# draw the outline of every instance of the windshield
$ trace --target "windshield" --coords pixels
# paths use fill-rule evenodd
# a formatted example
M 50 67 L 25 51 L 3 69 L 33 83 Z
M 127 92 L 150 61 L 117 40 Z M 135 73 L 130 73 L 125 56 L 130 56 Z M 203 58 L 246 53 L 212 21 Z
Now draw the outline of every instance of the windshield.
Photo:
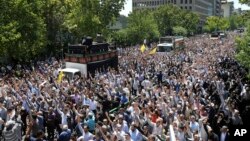
M 65 72 L 63 71 L 64 76 L 71 80 L 73 77 L 73 73 L 69 72 Z
M 173 49 L 172 46 L 158 46 L 158 52 L 169 52 Z
M 160 43 L 172 43 L 172 38 L 166 38 L 162 37 L 161 39 L 160 37 Z

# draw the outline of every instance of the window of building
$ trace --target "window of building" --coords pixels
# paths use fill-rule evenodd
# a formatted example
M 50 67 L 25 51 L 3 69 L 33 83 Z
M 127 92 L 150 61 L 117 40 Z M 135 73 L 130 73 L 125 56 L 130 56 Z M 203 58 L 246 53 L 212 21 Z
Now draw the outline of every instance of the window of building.
M 180 8 L 183 9 L 182 5 Z
M 181 0 L 180 3 L 183 4 L 183 0 Z
M 189 3 L 192 4 L 192 0 L 189 0 Z
M 174 0 L 174 4 L 176 4 L 176 0 Z
M 189 9 L 192 10 L 192 6 L 189 6 Z
M 185 4 L 187 4 L 188 0 L 185 0 Z
M 171 0 L 171 3 L 173 3 L 173 0 Z
M 185 9 L 187 9 L 187 6 L 185 6 Z

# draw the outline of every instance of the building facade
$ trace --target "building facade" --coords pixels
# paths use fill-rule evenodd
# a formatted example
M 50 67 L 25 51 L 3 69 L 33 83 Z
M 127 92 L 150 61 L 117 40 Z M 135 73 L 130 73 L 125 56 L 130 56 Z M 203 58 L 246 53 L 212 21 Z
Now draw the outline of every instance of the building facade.
M 234 13 L 241 15 L 242 13 L 242 9 L 240 8 L 236 9 L 234 9 Z
M 213 8 L 213 15 L 216 16 L 221 16 L 221 0 L 211 0 Z
M 222 5 L 221 4 L 222 13 L 221 13 L 223 17 L 229 17 L 233 14 L 234 10 L 234 2 L 233 1 L 229 2 L 225 0 L 221 1 Z
M 220 0 L 132 0 L 132 9 L 134 10 L 138 10 L 147 8 L 151 9 L 155 9 L 162 5 L 169 4 L 173 4 L 178 6 L 182 9 L 190 10 L 200 15 L 202 21 L 203 21 L 207 18 L 206 17 L 219 14 L 220 8 Z

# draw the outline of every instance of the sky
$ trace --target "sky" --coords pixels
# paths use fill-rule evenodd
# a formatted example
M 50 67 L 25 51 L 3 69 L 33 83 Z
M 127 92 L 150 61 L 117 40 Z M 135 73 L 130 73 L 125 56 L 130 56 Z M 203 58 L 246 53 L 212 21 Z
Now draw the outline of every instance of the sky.
M 132 0 L 126 0 L 126 2 L 124 6 L 124 9 L 119 13 L 122 15 L 123 15 L 127 16 L 132 10 Z M 243 5 L 239 3 L 239 0 L 228 0 L 230 1 L 234 1 L 234 6 L 236 9 L 240 7 L 242 8 L 242 10 L 250 9 L 250 7 L 246 6 L 248 5 Z

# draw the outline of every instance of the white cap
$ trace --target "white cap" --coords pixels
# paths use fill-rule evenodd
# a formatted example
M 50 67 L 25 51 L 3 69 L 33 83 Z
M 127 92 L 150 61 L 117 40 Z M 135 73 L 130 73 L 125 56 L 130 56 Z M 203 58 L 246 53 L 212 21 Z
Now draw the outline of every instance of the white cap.
M 67 130 L 68 129 L 68 125 L 63 125 L 62 129 L 65 130 Z

